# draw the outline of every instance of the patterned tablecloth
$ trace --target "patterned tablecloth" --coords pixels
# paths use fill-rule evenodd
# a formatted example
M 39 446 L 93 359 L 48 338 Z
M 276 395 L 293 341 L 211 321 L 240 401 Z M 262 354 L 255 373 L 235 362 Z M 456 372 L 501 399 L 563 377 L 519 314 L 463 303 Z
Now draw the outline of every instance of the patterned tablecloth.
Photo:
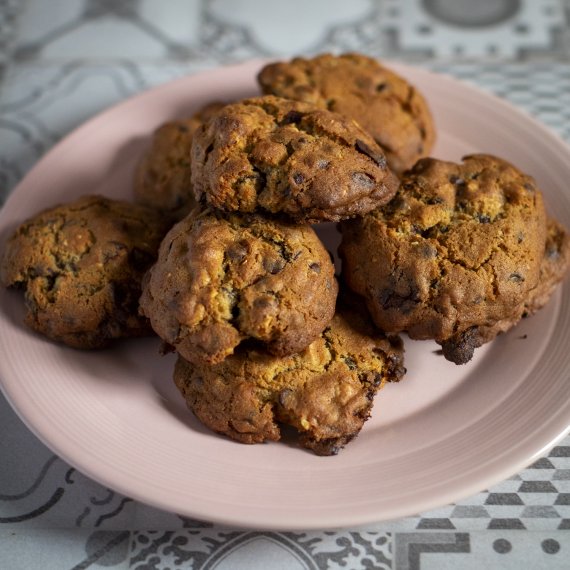
M 123 0 L 60 0 L 56 2 L 0 0 L 0 199 L 4 199 L 35 162 L 60 138 L 93 114 L 133 94 L 181 75 L 252 57 L 355 50 L 379 57 L 398 59 L 455 76 L 493 92 L 530 112 L 570 141 L 570 27 L 565 15 L 570 12 L 569 0 L 499 0 L 474 2 L 466 0 L 290 0 L 286 2 L 243 0 Z M 570 436 L 527 469 L 491 488 L 463 501 L 405 519 L 335 532 L 290 532 L 238 531 L 160 511 L 120 495 L 92 481 L 61 460 L 31 434 L 0 395 L 0 569 L 81 569 L 91 567 L 154 569 L 180 568 L 215 569 L 500 568 L 570 568 Z

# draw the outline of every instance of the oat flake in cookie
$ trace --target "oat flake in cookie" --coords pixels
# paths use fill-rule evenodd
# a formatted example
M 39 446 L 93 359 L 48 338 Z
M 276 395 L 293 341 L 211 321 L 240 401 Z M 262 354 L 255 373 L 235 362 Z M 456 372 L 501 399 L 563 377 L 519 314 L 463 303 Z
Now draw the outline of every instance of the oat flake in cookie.
M 406 331 L 413 339 L 434 339 L 441 344 L 446 358 L 458 364 L 469 362 L 475 348 L 488 341 L 501 330 L 494 326 L 501 322 L 514 325 L 523 314 L 530 295 L 537 287 L 545 253 L 546 219 L 542 197 L 533 180 L 505 161 L 489 155 L 475 155 L 464 158 L 462 164 L 422 158 L 404 177 L 397 195 L 389 205 L 362 218 L 341 223 L 342 243 L 340 248 L 344 277 L 351 288 L 365 297 L 374 320 L 379 327 L 388 332 Z
M 384 153 L 374 140 L 353 121 L 335 113 L 311 105 L 270 96 L 241 101 L 225 107 L 195 133 L 192 145 L 192 181 L 197 200 L 231 212 L 284 214 L 298 222 L 336 221 L 365 213 L 389 201 L 397 189 L 397 179 L 388 168 Z
M 270 352 L 280 355 L 290 354 L 303 349 L 321 333 L 333 316 L 338 287 L 334 275 L 334 268 L 328 253 L 310 226 L 274 221 L 254 215 L 224 214 L 218 211 L 196 210 L 170 230 L 161 245 L 158 259 L 148 275 L 141 300 L 141 309 L 149 317 L 156 333 L 190 362 L 215 364 L 229 356 L 244 339 L 255 339 L 265 345 Z
M 373 327 L 367 315 L 352 308 L 340 310 L 320 336 L 301 353 L 285 357 L 276 357 L 258 349 L 241 347 L 223 362 L 214 366 L 192 365 L 179 356 L 174 373 L 174 380 L 190 408 L 201 422 L 213 430 L 240 442 L 249 444 L 280 440 L 281 436 L 280 424 L 292 425 L 298 432 L 301 445 L 312 450 L 319 455 L 334 455 L 356 436 L 370 415 L 376 393 L 387 382 L 399 381 L 404 373 L 402 344 L 398 337 L 387 338 Z
M 264 93 L 306 102 L 336 112 L 356 121 L 370 134 L 383 149 L 391 169 L 398 174 L 413 166 L 418 159 L 429 154 L 435 140 L 435 129 L 429 108 L 421 93 L 400 76 L 382 66 L 374 59 L 358 54 L 346 54 L 338 56 L 324 54 L 311 59 L 296 58 L 289 62 L 272 63 L 263 68 L 258 79 Z
M 169 215 L 173 215 L 179 219 L 183 218 L 196 204 L 191 186 L 191 176 L 190 155 L 192 139 L 195 131 L 216 112 L 223 107 L 223 103 L 211 103 L 189 118 L 170 121 L 157 128 L 153 135 L 151 146 L 140 160 L 135 173 L 134 190 L 135 200 L 144 205 L 155 208 Z
M 72 347 L 90 349 L 106 346 L 112 339 L 153 334 L 148 321 L 138 314 L 138 305 L 143 275 L 156 258 L 160 241 L 170 225 L 149 208 L 98 196 L 85 196 L 73 202 L 45 210 L 22 224 L 7 242 L 0 267 L 1 281 L 5 286 L 24 290 L 26 303 L 25 323 L 41 334 Z

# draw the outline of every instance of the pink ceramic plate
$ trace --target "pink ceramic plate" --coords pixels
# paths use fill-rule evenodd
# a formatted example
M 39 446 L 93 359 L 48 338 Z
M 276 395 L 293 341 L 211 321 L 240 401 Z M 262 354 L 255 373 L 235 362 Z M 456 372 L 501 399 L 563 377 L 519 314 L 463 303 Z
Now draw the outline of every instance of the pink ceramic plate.
M 156 340 L 131 341 L 105 352 L 80 352 L 49 343 L 22 327 L 23 303 L 19 294 L 1 291 L 0 374 L 5 395 L 29 427 L 60 456 L 99 482 L 142 501 L 189 516 L 230 524 L 269 529 L 301 529 L 350 526 L 409 515 L 474 494 L 524 467 L 567 433 L 570 427 L 570 283 L 563 286 L 543 311 L 477 352 L 471 364 L 459 368 L 435 354 L 435 343 L 406 341 L 407 376 L 401 384 L 387 387 L 378 397 L 373 415 L 358 438 L 336 457 L 318 457 L 289 444 L 240 445 L 205 430 L 186 409 L 171 380 L 173 357 L 158 357 Z M 133 167 L 154 127 L 169 118 L 185 115 L 210 100 L 231 100 L 257 93 L 255 78 L 259 61 L 181 79 L 129 100 L 93 119 L 55 147 L 29 174 L 11 196 L 0 214 L 1 243 L 17 224 L 42 208 L 89 192 L 129 199 Z M 570 149 L 544 127 L 504 102 L 454 80 L 411 68 L 394 66 L 428 96 L 438 127 L 437 157 L 457 160 L 466 153 L 484 151 L 501 155 L 535 176 L 544 192 L 549 209 L 570 228 Z

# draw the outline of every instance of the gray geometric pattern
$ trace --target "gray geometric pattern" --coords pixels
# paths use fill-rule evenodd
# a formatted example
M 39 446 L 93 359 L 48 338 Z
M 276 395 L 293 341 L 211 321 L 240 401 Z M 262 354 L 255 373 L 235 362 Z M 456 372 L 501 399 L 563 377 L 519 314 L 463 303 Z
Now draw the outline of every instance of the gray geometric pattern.
M 394 546 L 396 567 L 400 570 L 419 570 L 421 566 L 421 557 L 433 553 L 470 553 L 470 544 L 469 535 L 465 533 L 433 533 L 401 533 L 395 536 L 395 548 Z
M 162 564 L 174 568 L 186 568 L 189 563 L 201 570 L 211 570 L 219 567 L 227 558 L 244 561 L 262 551 L 267 558 L 278 559 L 283 568 L 299 568 L 313 570 L 324 568 L 355 568 L 359 566 L 387 570 L 391 567 L 390 534 L 375 532 L 282 533 L 272 532 L 244 532 L 214 529 L 198 533 L 194 531 L 141 531 L 133 533 L 130 554 L 130 568 L 142 570 L 149 567 L 158 556 Z
M 339 0 L 291 0 L 278 18 L 260 19 L 253 0 L 240 0 L 241 13 L 230 10 L 231 0 L 124 0 L 59 0 L 47 18 L 45 8 L 56 4 L 41 0 L 0 0 L 0 203 L 41 156 L 72 129 L 101 110 L 140 91 L 188 73 L 249 58 L 357 50 L 374 56 L 408 61 L 440 73 L 446 73 L 494 93 L 530 113 L 570 142 L 570 0 L 355 0 L 350 3 Z M 452 504 L 407 518 L 356 529 L 303 533 L 234 530 L 155 509 L 98 485 L 57 457 L 28 431 L 0 395 L 0 568 L 82 569 L 91 567 L 156 569 L 177 568 L 319 569 L 518 568 L 568 569 L 570 545 L 570 436 L 526 469 L 487 490 Z

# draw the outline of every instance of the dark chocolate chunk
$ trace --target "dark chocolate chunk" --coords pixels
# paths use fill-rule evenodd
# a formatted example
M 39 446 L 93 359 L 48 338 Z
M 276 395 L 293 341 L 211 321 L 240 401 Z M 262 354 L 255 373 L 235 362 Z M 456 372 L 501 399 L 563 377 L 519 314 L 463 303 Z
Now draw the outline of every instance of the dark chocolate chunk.
M 360 139 L 357 139 L 355 145 L 355 149 L 359 152 L 367 156 L 371 159 L 381 168 L 386 168 L 386 159 L 384 155 L 374 150 L 370 146 Z
M 301 112 L 293 110 L 287 113 L 284 117 L 282 123 L 285 124 L 296 124 L 300 123 L 304 115 Z
M 293 176 L 293 182 L 294 180 L 295 184 L 300 185 L 304 182 L 305 178 L 304 177 L 301 173 L 294 173 Z
M 363 188 L 372 188 L 375 184 L 374 179 L 368 174 L 360 172 L 356 172 L 352 174 L 351 178 L 354 184 Z

